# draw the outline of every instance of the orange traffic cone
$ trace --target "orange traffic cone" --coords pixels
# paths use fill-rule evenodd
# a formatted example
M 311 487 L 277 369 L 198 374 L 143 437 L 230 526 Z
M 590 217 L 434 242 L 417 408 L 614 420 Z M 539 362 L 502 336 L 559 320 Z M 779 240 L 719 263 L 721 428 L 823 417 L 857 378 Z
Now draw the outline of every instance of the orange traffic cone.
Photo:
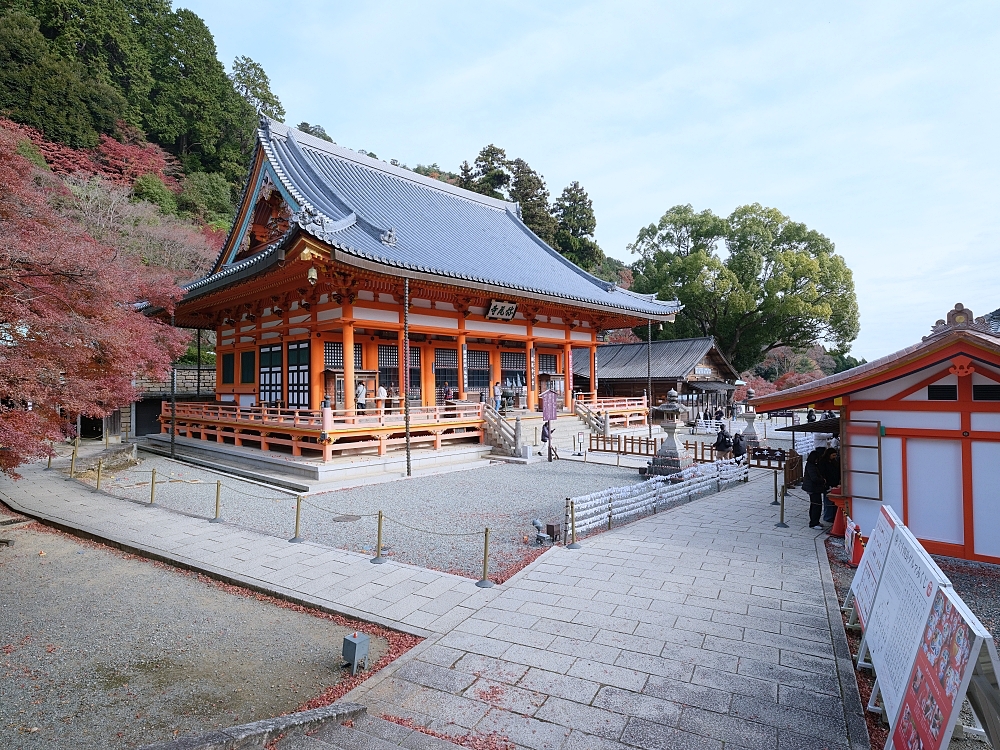
M 846 527 L 846 520 L 843 507 L 838 506 L 837 514 L 833 525 L 829 533 L 831 536 L 842 537 L 845 535 Z
M 864 551 L 864 545 L 860 531 L 857 531 L 855 537 L 852 558 L 849 564 L 854 567 L 859 567 Z

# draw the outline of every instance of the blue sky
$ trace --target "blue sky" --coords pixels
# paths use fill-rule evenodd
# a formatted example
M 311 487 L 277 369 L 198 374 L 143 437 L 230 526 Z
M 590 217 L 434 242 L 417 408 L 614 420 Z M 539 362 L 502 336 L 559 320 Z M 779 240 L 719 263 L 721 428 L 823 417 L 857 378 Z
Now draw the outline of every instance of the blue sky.
M 449 3 L 177 0 L 206 19 L 227 66 L 236 55 L 248 55 L 263 65 L 292 122 L 322 123 L 337 143 L 414 165 L 434 162 L 451 170 L 492 142 L 543 174 L 554 196 L 572 180 L 580 180 L 593 199 L 598 221 L 597 239 L 607 253 L 629 262 L 626 244 L 672 205 L 688 203 L 726 215 L 739 205 L 756 201 L 775 208 L 832 238 L 854 272 L 863 328 L 852 352 L 870 359 L 914 343 L 958 301 L 980 315 L 1000 307 L 1000 203 L 998 123 L 1000 116 L 1000 3 L 815 3 Z

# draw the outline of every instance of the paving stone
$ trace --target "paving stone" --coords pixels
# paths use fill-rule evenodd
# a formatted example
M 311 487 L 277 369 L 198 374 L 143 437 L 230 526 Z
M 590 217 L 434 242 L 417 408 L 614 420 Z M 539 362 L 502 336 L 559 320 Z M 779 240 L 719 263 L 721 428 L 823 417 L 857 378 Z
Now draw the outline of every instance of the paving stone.
M 631 750 L 632 746 L 626 745 L 616 741 L 610 740 L 581 732 L 577 730 L 573 730 L 566 739 L 560 750 Z
M 778 704 L 805 710 L 815 710 L 825 714 L 844 714 L 844 706 L 839 696 L 811 692 L 800 688 L 792 688 L 781 684 L 778 688 Z
M 404 680 L 449 693 L 455 694 L 460 693 L 472 684 L 476 678 L 472 675 L 453 669 L 448 669 L 421 661 L 411 660 L 395 671 L 394 677 L 399 680 Z
M 784 729 L 778 729 L 778 750 L 849 750 L 849 744 L 842 738 L 834 737 L 818 738 L 801 734 Z
M 456 662 L 464 656 L 466 652 L 437 644 L 435 644 L 422 650 L 417 658 L 421 661 L 447 668 L 454 666 Z
M 648 677 L 648 673 L 610 664 L 584 659 L 577 659 L 568 671 L 567 675 L 586 679 L 604 685 L 609 685 L 637 692 L 642 690 Z
M 757 679 L 734 673 L 714 669 L 701 665 L 696 665 L 691 679 L 692 683 L 714 688 L 728 692 L 748 695 L 760 698 L 769 697 L 777 703 L 779 692 L 779 686 L 773 682 Z
M 766 724 L 779 729 L 786 729 L 805 735 L 822 738 L 837 738 L 846 736 L 846 729 L 842 713 L 839 717 L 810 710 L 804 710 L 778 705 L 747 696 L 735 695 L 730 712 L 733 716 L 750 721 Z
M 695 706 L 719 713 L 725 713 L 729 711 L 734 696 L 730 692 L 688 682 L 680 681 L 658 676 L 651 676 L 642 693 L 678 704 Z
M 660 724 L 671 726 L 676 726 L 681 710 L 681 706 L 673 702 L 615 687 L 605 686 L 600 689 L 592 705 L 629 716 L 636 716 Z
M 727 747 L 733 745 L 754 750 L 777 750 L 777 728 L 733 716 L 725 715 L 690 706 L 684 708 L 677 726 L 681 730 L 723 741 Z
M 758 661 L 778 663 L 780 656 L 779 649 L 766 645 L 733 640 L 710 635 L 705 637 L 702 647 L 707 650 L 715 651 L 740 657 L 750 658 Z
M 490 710 L 476 726 L 475 731 L 484 734 L 495 733 L 508 738 L 520 747 L 526 747 L 535 750 L 554 750 L 561 747 L 571 730 L 567 727 L 500 710 L 494 708 Z
M 593 681 L 535 668 L 531 668 L 518 684 L 519 687 L 583 704 L 589 704 L 597 693 L 600 685 Z
M 629 721 L 628 725 L 621 738 L 621 742 L 631 747 L 640 748 L 644 750 L 722 750 L 723 746 L 721 741 L 708 738 L 633 717 Z
M 620 714 L 557 697 L 550 697 L 536 714 L 536 718 L 571 729 L 578 729 L 589 734 L 616 740 L 622 735 L 628 719 Z
M 657 656 L 626 651 L 622 651 L 614 663 L 618 666 L 623 666 L 638 671 L 682 681 L 689 681 L 694 669 L 694 664 L 677 661 Z
M 506 684 L 483 679 L 478 679 L 465 691 L 464 696 L 471 699 L 482 701 L 496 708 L 526 716 L 532 716 L 546 699 L 547 695 L 543 693 L 523 689 Z

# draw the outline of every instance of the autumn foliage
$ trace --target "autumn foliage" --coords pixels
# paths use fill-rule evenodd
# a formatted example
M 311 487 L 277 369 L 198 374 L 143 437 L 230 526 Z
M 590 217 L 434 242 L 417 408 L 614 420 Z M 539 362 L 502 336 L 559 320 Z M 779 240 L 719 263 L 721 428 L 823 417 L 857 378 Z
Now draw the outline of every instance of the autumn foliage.
M 18 155 L 18 142 L 23 136 L 0 127 L 0 414 L 0 471 L 16 477 L 16 466 L 49 453 L 46 441 L 62 439 L 69 433 L 77 413 L 99 418 L 139 397 L 132 383 L 136 375 L 165 376 L 172 360 L 184 350 L 187 334 L 141 314 L 134 305 L 137 300 L 147 299 L 153 304 L 170 307 L 181 293 L 169 273 L 142 266 L 139 261 L 98 243 L 75 224 L 56 213 L 51 203 L 66 193 L 65 185 Z M 115 169 L 126 169 L 120 161 Z

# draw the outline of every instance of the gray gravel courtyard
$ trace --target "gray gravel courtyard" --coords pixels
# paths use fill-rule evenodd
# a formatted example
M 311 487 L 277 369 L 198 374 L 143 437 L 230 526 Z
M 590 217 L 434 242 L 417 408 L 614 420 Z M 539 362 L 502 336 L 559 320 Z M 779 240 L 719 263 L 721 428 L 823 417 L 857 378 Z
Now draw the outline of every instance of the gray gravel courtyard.
M 527 465 L 496 464 L 486 467 L 338 490 L 306 497 L 301 518 L 302 535 L 312 541 L 344 549 L 372 554 L 376 543 L 376 512 L 384 512 L 383 553 L 398 561 L 473 577 L 481 576 L 484 528 L 491 527 L 491 575 L 501 574 L 533 554 L 531 520 L 563 521 L 565 498 L 641 481 L 635 469 L 564 460 Z M 289 539 L 294 532 L 295 496 L 163 458 L 147 456 L 138 467 L 118 473 L 102 487 L 117 496 L 148 502 L 150 469 L 157 468 L 156 504 L 203 517 L 214 516 L 216 479 L 223 481 L 222 514 L 224 521 Z
M 44 747 L 80 750 L 124 749 L 185 734 L 257 720 L 292 711 L 342 679 L 340 649 L 343 638 L 351 629 L 318 617 L 234 594 L 175 570 L 32 525 L 0 527 L 0 536 L 14 540 L 14 547 L 0 549 L 0 748 L 19 750 Z M 373 663 L 388 650 L 384 639 L 372 637 Z

